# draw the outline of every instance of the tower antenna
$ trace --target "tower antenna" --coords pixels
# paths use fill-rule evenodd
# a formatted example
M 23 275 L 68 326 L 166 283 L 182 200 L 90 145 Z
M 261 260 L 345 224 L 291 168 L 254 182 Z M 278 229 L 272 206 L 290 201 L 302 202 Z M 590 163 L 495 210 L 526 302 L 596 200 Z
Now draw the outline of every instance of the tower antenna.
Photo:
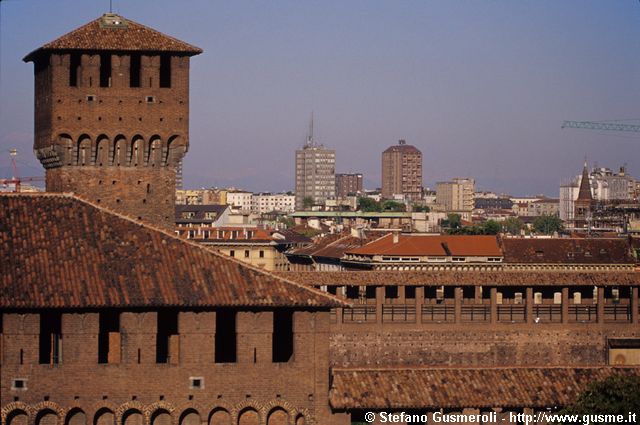
M 109 0 L 109 13 L 113 13 L 112 2 L 112 0 Z

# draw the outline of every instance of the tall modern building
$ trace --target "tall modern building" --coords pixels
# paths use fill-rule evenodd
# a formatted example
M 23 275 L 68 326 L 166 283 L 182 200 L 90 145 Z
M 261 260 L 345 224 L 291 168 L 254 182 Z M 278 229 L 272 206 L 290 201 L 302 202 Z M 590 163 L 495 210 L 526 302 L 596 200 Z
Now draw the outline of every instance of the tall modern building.
M 464 219 L 469 220 L 474 207 L 475 180 L 471 178 L 455 178 L 450 181 L 444 182 L 437 182 L 436 187 L 436 203 L 441 206 L 447 212 L 454 212 L 460 214 Z
M 363 191 L 363 175 L 360 173 L 343 173 L 339 174 L 336 174 L 336 198 L 343 198 L 347 196 L 359 193 Z
M 406 199 L 417 200 L 421 198 L 422 190 L 422 153 L 415 147 L 411 145 L 407 145 L 405 140 L 399 140 L 398 145 L 392 146 L 385 150 L 382 155 L 382 196 L 389 199 L 394 197 L 394 195 L 403 195 Z
M 316 144 L 313 137 L 313 119 L 310 126 L 310 132 L 304 147 L 296 151 L 295 163 L 296 183 L 295 187 L 296 205 L 296 210 L 300 210 L 304 209 L 304 202 L 305 198 L 311 198 L 314 204 L 324 204 L 327 199 L 335 197 L 335 187 L 336 183 L 335 172 L 335 150 L 325 148 L 323 145 Z
M 189 57 L 202 53 L 201 49 L 114 14 L 105 15 L 31 52 L 24 60 L 35 64 L 35 153 L 46 170 L 46 189 L 50 192 L 73 192 L 96 203 L 134 218 L 166 227 L 173 227 L 176 180 L 176 170 L 188 148 L 189 94 Z

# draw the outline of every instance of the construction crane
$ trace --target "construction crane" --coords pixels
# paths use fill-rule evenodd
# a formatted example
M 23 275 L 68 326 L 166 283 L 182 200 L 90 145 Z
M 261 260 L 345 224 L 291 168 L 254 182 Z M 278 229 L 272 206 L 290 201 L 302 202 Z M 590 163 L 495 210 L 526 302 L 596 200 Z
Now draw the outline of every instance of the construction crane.
M 26 182 L 41 182 L 45 181 L 45 177 L 41 176 L 21 177 L 19 175 L 17 166 L 16 162 L 17 150 L 12 148 L 10 151 L 12 170 L 13 168 L 13 177 L 10 179 L 0 179 L 0 184 L 5 186 L 13 184 L 14 186 L 14 192 L 20 192 L 21 187 L 21 183 Z
M 603 122 L 581 121 L 564 121 L 561 128 L 579 128 L 583 129 L 604 130 L 620 131 L 635 132 L 640 132 L 640 125 L 632 124 L 624 124 L 612 122 Z

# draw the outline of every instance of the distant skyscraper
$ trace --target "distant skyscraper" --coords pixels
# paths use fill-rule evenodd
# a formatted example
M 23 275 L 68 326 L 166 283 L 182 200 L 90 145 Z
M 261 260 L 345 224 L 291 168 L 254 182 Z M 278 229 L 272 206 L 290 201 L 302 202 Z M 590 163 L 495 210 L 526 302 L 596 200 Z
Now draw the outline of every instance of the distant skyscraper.
M 393 198 L 394 195 L 403 195 L 407 198 L 413 200 L 417 200 L 421 198 L 422 190 L 422 154 L 418 149 L 411 145 L 407 145 L 405 140 L 399 140 L 398 145 L 392 146 L 385 150 L 382 155 L 382 194 L 383 198 Z
M 356 194 L 363 191 L 363 175 L 360 173 L 354 173 L 346 174 L 336 174 L 336 198 L 343 198 L 351 194 Z
M 302 210 L 304 207 L 304 199 L 308 197 L 313 200 L 314 204 L 324 204 L 327 199 L 335 197 L 335 150 L 327 149 L 322 145 L 317 145 L 314 140 L 313 135 L 313 119 L 312 117 L 308 137 L 304 147 L 296 151 L 295 163 L 296 169 L 296 183 L 295 187 L 296 203 L 296 210 Z

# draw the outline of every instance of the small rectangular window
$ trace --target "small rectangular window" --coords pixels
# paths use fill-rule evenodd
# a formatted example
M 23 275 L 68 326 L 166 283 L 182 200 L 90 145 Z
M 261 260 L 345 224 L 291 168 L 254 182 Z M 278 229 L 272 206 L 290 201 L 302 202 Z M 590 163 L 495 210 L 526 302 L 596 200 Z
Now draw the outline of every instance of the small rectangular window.
M 111 64 L 111 53 L 104 53 L 100 55 L 100 87 L 111 87 L 111 73 L 112 69 Z
M 229 254 L 231 257 L 235 257 L 235 250 L 230 250 Z
M 204 377 L 191 377 L 189 378 L 190 382 L 190 389 L 204 389 Z
M 160 310 L 157 314 L 156 356 L 156 363 L 168 363 L 177 364 L 177 346 L 173 343 L 178 334 L 178 312 L 174 310 Z
M 259 258 L 264 258 L 264 252 L 265 251 L 261 250 L 259 252 Z
M 164 54 L 160 56 L 160 88 L 171 88 L 171 56 L 167 55 L 168 54 Z
M 215 363 L 236 363 L 237 351 L 236 342 L 237 338 L 236 333 L 236 312 L 231 310 L 225 310 L 224 309 L 216 311 L 215 355 Z
M 73 53 L 70 55 L 69 82 L 69 86 L 74 87 L 78 87 L 78 70 L 81 65 L 81 55 L 78 53 Z
M 42 364 L 52 364 L 51 365 L 60 363 L 62 350 L 61 343 L 62 336 L 61 333 L 61 312 L 44 312 L 40 314 L 39 356 L 39 363 Z
M 245 250 L 244 252 L 244 256 L 245 258 L 249 258 L 250 256 L 250 252 L 249 250 Z
M 398 287 L 396 286 L 385 286 L 385 298 L 388 299 L 398 298 Z
M 23 378 L 16 378 L 18 379 L 13 379 L 12 382 L 11 390 L 15 391 L 16 390 L 27 390 L 27 379 Z
M 119 312 L 115 311 L 105 311 L 99 313 L 99 324 L 98 347 L 98 363 L 120 363 L 120 321 Z
M 130 87 L 140 87 L 141 60 L 141 56 L 138 54 L 132 54 L 130 57 Z
M 274 324 L 272 342 L 272 361 L 275 363 L 286 362 L 290 361 L 293 355 L 294 342 L 293 341 L 293 311 L 279 309 L 273 312 Z

